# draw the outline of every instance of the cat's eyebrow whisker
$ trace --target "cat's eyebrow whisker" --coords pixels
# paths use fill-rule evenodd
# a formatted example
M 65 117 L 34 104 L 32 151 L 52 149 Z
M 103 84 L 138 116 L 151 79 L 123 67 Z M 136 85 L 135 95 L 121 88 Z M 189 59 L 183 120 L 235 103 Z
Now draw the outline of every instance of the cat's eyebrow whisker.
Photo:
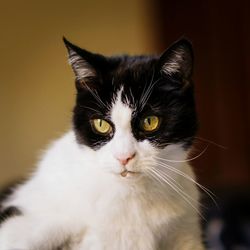
M 144 88 L 141 96 L 139 101 L 140 109 L 141 111 L 143 108 L 146 104 L 152 92 L 152 90 L 154 86 L 159 80 L 159 79 L 154 82 L 153 81 L 155 73 L 155 71 L 153 71 L 152 77 L 149 85 L 146 91 L 145 92 L 145 88 Z
M 96 113 L 101 114 L 101 112 L 93 108 L 86 106 L 84 106 L 80 105 L 81 108 L 85 108 L 96 112 Z
M 148 90 L 147 91 L 144 96 L 143 101 L 141 103 L 140 110 L 142 110 L 146 104 L 152 92 L 153 88 L 159 80 L 159 79 L 157 80 L 149 86 Z
M 162 176 L 158 171 L 157 173 L 156 169 L 151 169 L 151 171 L 166 183 L 175 191 L 192 207 L 201 217 L 202 218 L 205 220 L 206 220 L 199 210 L 195 207 L 187 197 L 183 194 L 183 190 L 182 190 L 172 182 L 165 176 Z
M 180 163 L 189 162 L 194 160 L 198 158 L 205 153 L 209 146 L 208 144 L 199 154 L 191 158 L 190 158 L 183 160 L 174 160 L 163 158 L 156 156 L 154 157 L 156 158 L 163 161 L 175 163 Z
M 147 81 L 143 88 L 143 91 L 142 91 L 138 104 L 139 102 L 139 107 L 141 105 L 142 101 L 144 98 L 145 93 L 147 84 Z M 151 84 L 153 77 L 152 78 L 150 82 L 150 84 Z M 154 71 L 153 74 L 154 76 Z
M 209 196 L 217 207 L 219 207 L 215 199 L 216 198 L 217 198 L 215 194 L 207 188 L 202 185 L 196 181 L 188 175 L 177 169 L 171 166 L 164 163 L 158 162 L 158 164 L 159 166 L 167 169 L 175 173 L 180 175 L 181 176 L 194 183 Z
M 147 90 L 146 88 L 146 84 L 145 87 L 143 90 L 143 93 L 142 93 L 140 101 L 143 102 L 143 101 L 147 95 L 150 90 L 150 89 L 152 85 L 155 72 L 154 70 L 152 76 L 152 77 L 149 84 Z
M 107 108 L 107 107 L 101 99 L 96 90 L 92 90 L 86 83 L 85 86 L 89 91 L 92 95 L 98 102 L 102 107 Z
M 143 102 L 141 106 L 141 111 L 146 104 L 152 92 L 154 86 L 158 81 L 159 80 L 155 81 L 155 82 L 151 84 L 151 86 L 148 91 L 148 93 L 149 94 L 145 95 L 145 100 L 144 98 Z

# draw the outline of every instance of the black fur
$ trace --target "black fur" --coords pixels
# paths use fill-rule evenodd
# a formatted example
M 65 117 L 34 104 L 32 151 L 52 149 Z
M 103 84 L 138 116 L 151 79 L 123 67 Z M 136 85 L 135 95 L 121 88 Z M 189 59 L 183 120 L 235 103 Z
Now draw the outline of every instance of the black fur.
M 15 216 L 23 215 L 20 209 L 16 207 L 12 206 L 8 207 L 4 207 L 3 205 L 5 201 L 9 199 L 14 192 L 16 187 L 20 184 L 20 182 L 16 182 L 10 185 L 9 185 L 0 192 L 0 225 L 6 221 L 7 220 Z
M 21 215 L 22 214 L 20 210 L 17 207 L 11 206 L 9 207 L 8 207 L 4 209 L 2 209 L 4 210 L 0 212 L 0 225 L 8 219 L 12 218 L 12 217 Z
M 70 58 L 74 53 L 75 59 L 72 66 L 76 76 L 76 80 L 77 96 L 73 119 L 74 128 L 79 142 L 97 150 L 111 139 L 115 131 L 115 127 L 110 120 L 110 111 L 108 107 L 112 102 L 112 99 L 119 89 L 123 86 L 122 98 L 123 102 L 129 101 L 129 105 L 134 108 L 132 123 L 132 131 L 136 139 L 140 141 L 147 139 L 157 147 L 162 148 L 172 143 L 183 143 L 184 148 L 190 146 L 197 129 L 197 123 L 193 91 L 193 86 L 191 78 L 193 61 L 192 45 L 187 40 L 183 39 L 179 41 L 172 46 L 161 56 L 128 56 L 106 57 L 83 50 L 64 39 Z M 147 115 L 158 115 L 161 119 L 161 123 L 159 129 L 152 133 L 144 133 L 140 127 L 140 121 Z M 90 120 L 94 118 L 101 118 L 110 122 L 113 127 L 113 133 L 107 136 L 100 135 L 94 132 L 91 126 Z M 78 73 L 80 63 L 84 62 L 85 67 L 95 73 L 89 77 L 81 77 Z M 168 62 L 175 62 L 178 66 L 178 70 L 169 74 L 164 73 L 164 67 L 168 67 Z M 146 103 L 141 102 L 143 96 L 145 96 Z M 177 56 L 181 53 L 182 58 Z

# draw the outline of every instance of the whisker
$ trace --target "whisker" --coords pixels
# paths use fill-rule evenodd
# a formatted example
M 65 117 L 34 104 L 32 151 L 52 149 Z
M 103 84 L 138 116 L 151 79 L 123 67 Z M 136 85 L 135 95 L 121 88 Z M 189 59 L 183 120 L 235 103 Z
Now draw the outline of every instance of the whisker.
M 155 167 L 155 170 L 162 174 L 162 175 L 167 177 L 169 179 L 175 183 L 175 185 L 179 187 L 181 192 L 188 198 L 194 202 L 197 202 L 197 204 L 200 204 L 198 205 L 205 208 L 205 206 L 201 203 L 193 198 L 193 197 L 188 194 L 184 192 L 184 187 L 177 182 L 174 178 L 170 176 L 165 172 L 163 170 L 157 169 Z
M 156 171 L 154 170 L 156 169 L 152 169 L 150 170 L 156 174 L 154 175 L 156 175 L 164 181 L 175 191 L 192 207 L 201 217 L 202 218 L 206 221 L 206 220 L 199 210 L 190 202 L 190 200 L 186 199 L 188 198 L 184 196 L 178 187 L 167 178 L 166 176 L 164 177 Z
M 160 159 L 160 160 L 174 163 L 178 163 L 189 162 L 194 160 L 198 158 L 205 153 L 209 146 L 208 144 L 199 154 L 191 158 L 189 158 L 185 160 L 173 160 L 159 157 L 155 156 L 155 158 Z
M 198 201 L 193 198 L 193 197 L 186 193 L 185 194 L 184 187 L 178 183 L 175 179 L 170 176 L 162 170 L 158 169 L 154 169 L 164 176 L 169 179 L 174 182 L 177 187 L 179 187 L 180 190 L 183 194 L 184 195 L 191 200 L 196 203 L 200 206 L 204 207 L 204 205 L 203 205 Z
M 225 150 L 229 149 L 228 148 L 228 147 L 222 145 L 210 140 L 200 137 L 196 137 L 198 136 L 194 137 L 194 138 L 199 140 L 205 142 L 209 143 Z
M 203 191 L 209 196 L 217 207 L 219 207 L 215 199 L 219 198 L 213 193 L 213 192 L 196 181 L 188 175 L 172 166 L 169 165 L 164 162 L 159 162 L 158 160 L 157 164 L 161 167 L 165 168 L 181 176 L 194 183 Z M 155 163 L 154 161 L 150 159 L 151 160 L 147 160 L 148 163 L 151 162 L 153 166 Z
M 99 114 L 101 114 L 101 112 L 93 108 L 86 106 L 84 106 L 80 105 L 81 108 L 85 108 L 93 111 Z
M 157 79 L 154 83 L 153 81 L 155 72 L 154 70 L 152 76 L 151 81 L 146 91 L 147 92 L 143 92 L 145 91 L 145 87 L 143 90 L 140 100 L 139 99 L 140 110 L 142 110 L 146 104 L 152 92 L 153 88 L 155 85 L 160 79 Z
M 149 174 L 151 178 L 152 176 L 152 179 L 157 180 L 160 184 L 165 186 L 165 183 L 160 179 L 158 178 L 160 177 L 155 176 L 154 173 L 153 173 L 150 171 L 146 171 L 148 175 Z M 150 168 L 147 169 L 150 170 Z
M 188 175 L 177 169 L 171 166 L 161 162 L 158 162 L 159 166 L 160 166 L 178 174 L 181 176 L 194 183 L 209 196 L 217 207 L 219 207 L 215 199 L 216 198 L 218 197 L 211 191 L 207 188 L 202 185 L 196 181 Z
M 101 99 L 96 90 L 92 90 L 86 83 L 85 85 L 88 90 L 89 90 L 92 95 L 102 107 L 107 108 L 107 107 Z
M 146 85 L 148 84 L 145 84 L 140 98 L 139 103 L 140 105 L 142 103 L 145 97 L 145 96 L 148 91 L 148 89 L 146 91 Z M 153 71 L 152 77 L 150 81 L 149 86 L 148 88 L 151 86 L 154 76 L 155 71 Z
M 212 201 L 213 201 L 217 208 L 219 208 L 219 206 L 216 201 L 216 200 L 218 197 L 210 190 L 196 181 L 192 177 L 176 168 L 158 160 L 156 163 L 152 158 L 147 158 L 149 159 L 143 159 L 145 160 L 141 161 L 141 164 L 145 166 L 146 165 L 150 165 L 150 167 L 146 167 L 147 173 L 153 168 L 155 169 L 155 165 L 157 164 L 160 167 L 164 168 L 173 172 L 192 182 L 198 186 L 205 194 L 209 196 Z M 200 203 L 201 206 L 206 208 L 205 206 Z M 170 177 L 169 174 L 168 177 Z M 164 173 L 166 174 L 165 171 Z M 176 180 L 175 181 L 176 183 Z
M 145 101 L 150 92 L 152 88 L 153 84 L 152 85 L 153 75 L 150 83 L 146 91 L 143 96 L 142 101 L 141 99 L 141 103 L 145 103 Z
M 152 92 L 153 88 L 157 83 L 159 80 L 160 79 L 157 80 L 153 83 L 151 85 L 149 88 L 149 89 L 145 95 L 145 97 L 141 106 L 141 111 L 143 109 L 147 102 Z

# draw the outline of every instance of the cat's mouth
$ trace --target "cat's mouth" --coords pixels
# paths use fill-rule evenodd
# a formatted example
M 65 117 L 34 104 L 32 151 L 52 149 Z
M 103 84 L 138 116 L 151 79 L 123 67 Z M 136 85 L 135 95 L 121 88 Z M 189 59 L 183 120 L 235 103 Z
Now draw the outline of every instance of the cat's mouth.
M 126 169 L 124 171 L 119 174 L 123 177 L 132 176 L 138 175 L 141 173 L 138 172 L 130 171 Z

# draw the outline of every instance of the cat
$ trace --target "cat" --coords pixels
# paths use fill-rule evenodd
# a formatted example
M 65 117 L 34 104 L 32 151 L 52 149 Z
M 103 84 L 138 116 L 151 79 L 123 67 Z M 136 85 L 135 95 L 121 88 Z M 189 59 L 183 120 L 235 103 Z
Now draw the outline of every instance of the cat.
M 160 56 L 116 56 L 108 57 L 82 49 L 63 38 L 68 52 L 69 62 L 75 75 L 76 94 L 76 102 L 73 114 L 72 129 L 60 138 L 52 143 L 42 158 L 29 180 L 20 185 L 3 201 L 1 207 L 0 250 L 86 250 L 204 250 L 200 226 L 199 193 L 195 184 L 193 171 L 189 165 L 188 157 L 197 128 L 197 124 L 192 77 L 193 65 L 193 51 L 191 43 L 186 39 L 180 39 L 171 46 Z

